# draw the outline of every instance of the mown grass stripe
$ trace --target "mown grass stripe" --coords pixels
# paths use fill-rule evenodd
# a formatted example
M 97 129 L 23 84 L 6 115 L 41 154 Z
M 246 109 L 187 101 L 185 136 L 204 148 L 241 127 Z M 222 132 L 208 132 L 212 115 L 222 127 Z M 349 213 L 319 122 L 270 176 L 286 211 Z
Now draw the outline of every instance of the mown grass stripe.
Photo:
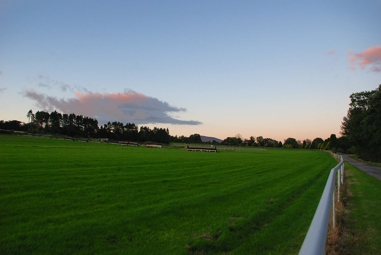
M 279 236 L 295 226 L 298 230 L 291 239 L 301 243 L 304 238 L 299 238 L 308 228 L 311 218 L 308 223 L 300 217 L 300 222 L 291 222 L 285 228 L 281 219 L 289 215 L 316 209 L 317 201 L 305 199 L 303 194 L 316 193 L 325 185 L 318 183 L 336 163 L 328 154 L 316 151 L 269 150 L 229 151 L 214 153 L 187 152 L 183 149 L 151 149 L 92 143 L 81 143 L 49 139 L 40 139 L 0 135 L 0 189 L 0 233 L 0 253 L 41 254 L 95 253 L 102 254 L 133 254 L 187 254 L 194 248 L 210 253 L 225 251 L 246 253 L 251 250 L 250 244 L 262 234 L 261 219 L 271 228 L 287 229 L 280 231 Z M 218 235 L 220 243 L 209 240 L 211 244 L 204 247 L 197 244 L 197 239 L 208 238 Z M 245 229 L 245 223 L 257 226 L 254 231 Z M 273 253 L 282 254 L 282 249 L 277 246 Z M 257 247 L 274 245 L 271 240 Z M 303 206 L 295 206 L 294 210 L 288 209 L 304 200 Z M 287 247 L 296 245 L 283 241 Z M 266 253 L 267 248 L 257 253 Z

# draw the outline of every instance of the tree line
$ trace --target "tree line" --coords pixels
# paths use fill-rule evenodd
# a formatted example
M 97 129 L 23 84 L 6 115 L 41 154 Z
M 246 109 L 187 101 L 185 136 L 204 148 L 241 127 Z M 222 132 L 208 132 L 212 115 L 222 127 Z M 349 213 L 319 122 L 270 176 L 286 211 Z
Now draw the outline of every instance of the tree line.
M 259 136 L 257 137 L 251 136 L 250 139 L 243 139 L 238 135 L 235 137 L 229 137 L 222 141 L 222 145 L 243 146 L 261 147 L 268 148 L 277 148 L 300 149 L 313 149 L 330 150 L 334 152 L 345 152 L 350 149 L 349 141 L 347 137 L 343 137 L 337 138 L 335 134 L 332 134 L 330 137 L 324 140 L 318 137 L 311 141 L 310 139 L 306 139 L 302 141 L 294 138 L 289 138 L 285 139 L 283 143 L 279 141 L 269 138 L 263 138 L 263 136 Z
M 61 135 L 73 137 L 96 138 L 107 138 L 115 140 L 139 142 L 145 142 L 168 143 L 172 140 L 168 129 L 154 127 L 153 129 L 145 126 L 141 126 L 140 129 L 133 123 L 128 123 L 124 124 L 118 121 L 110 122 L 99 127 L 98 121 L 95 119 L 81 115 L 76 115 L 75 113 L 67 114 L 63 114 L 56 111 L 50 112 L 38 111 L 34 114 L 31 109 L 27 114 L 30 123 L 25 123 L 15 120 L 5 122 L 0 120 L 0 129 L 22 131 L 33 133 L 45 133 Z
M 248 139 L 244 139 L 239 135 L 232 137 L 228 137 L 221 142 L 222 145 L 239 146 L 247 146 L 277 148 L 304 149 L 317 149 L 330 150 L 334 152 L 353 153 L 357 154 L 361 159 L 381 162 L 381 84 L 374 90 L 354 93 L 350 95 L 350 102 L 347 114 L 343 119 L 341 129 L 341 137 L 337 138 L 334 133 L 328 139 L 316 138 L 312 141 L 308 139 L 301 141 L 294 138 L 287 138 L 283 142 L 260 136 L 256 137 L 252 136 Z M 189 137 L 181 136 L 171 136 L 168 129 L 160 128 L 151 128 L 144 126 L 139 127 L 133 123 L 123 123 L 116 121 L 99 126 L 97 120 L 92 118 L 81 115 L 72 114 L 64 114 L 54 111 L 50 113 L 43 111 L 38 111 L 34 114 L 31 109 L 27 114 L 30 123 L 23 123 L 17 120 L 6 121 L 0 120 L 0 130 L 10 130 L 23 131 L 35 133 L 45 133 L 60 134 L 73 137 L 107 138 L 126 141 L 168 143 L 172 142 L 189 143 L 202 143 L 201 135 L 197 134 L 190 135 Z M 208 142 L 217 145 L 217 141 Z
M 139 127 L 133 123 L 123 123 L 116 121 L 99 126 L 96 119 L 73 113 L 69 114 L 63 114 L 56 111 L 50 112 L 38 111 L 34 114 L 31 109 L 27 114 L 30 123 L 23 123 L 17 120 L 7 121 L 0 121 L 0 129 L 22 131 L 33 133 L 56 134 L 74 137 L 97 138 L 107 138 L 120 141 L 147 142 L 153 142 L 167 144 L 171 142 L 186 143 L 203 143 L 200 134 L 193 134 L 188 137 L 184 136 L 171 136 L 168 129 L 160 128 L 151 128 L 144 126 Z M 252 136 L 248 139 L 244 139 L 239 135 L 232 137 L 228 137 L 221 142 L 222 145 L 235 146 L 244 146 L 269 148 L 310 149 L 322 149 L 343 152 L 350 148 L 345 137 L 337 138 L 334 134 L 329 138 L 325 140 L 321 138 L 316 138 L 312 141 L 308 139 L 301 141 L 294 138 L 287 138 L 283 142 L 261 136 L 256 137 Z M 208 144 L 219 144 L 214 140 L 213 142 L 205 142 Z

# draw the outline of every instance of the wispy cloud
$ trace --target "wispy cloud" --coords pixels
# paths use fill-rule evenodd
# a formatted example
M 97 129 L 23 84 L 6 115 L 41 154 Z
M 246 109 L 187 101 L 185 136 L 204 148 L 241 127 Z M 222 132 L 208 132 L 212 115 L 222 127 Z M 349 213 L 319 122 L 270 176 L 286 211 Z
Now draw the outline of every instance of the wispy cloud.
M 335 50 L 331 50 L 327 52 L 327 55 L 334 55 L 335 54 Z
M 98 119 L 99 123 L 103 124 L 109 121 L 132 122 L 137 124 L 160 123 L 167 123 L 183 125 L 197 125 L 202 122 L 191 120 L 184 120 L 176 119 L 168 115 L 168 113 L 179 112 L 185 112 L 186 108 L 180 108 L 172 106 L 167 103 L 131 90 L 120 93 L 95 93 L 87 91 L 83 93 L 79 92 L 76 93 L 76 98 L 60 99 L 39 93 L 32 89 L 23 91 L 24 96 L 36 101 L 37 106 L 45 111 L 52 111 L 56 109 L 65 113 L 73 113 L 80 114 Z
M 41 87 L 48 88 L 52 88 L 50 85 L 42 83 L 39 83 L 38 86 Z
M 83 87 L 76 85 L 71 85 L 64 82 L 53 79 L 48 75 L 44 74 L 45 75 L 41 74 L 36 77 L 38 78 L 29 78 L 29 81 L 33 83 L 37 83 L 39 87 L 48 88 L 48 89 L 57 88 L 62 91 L 65 92 L 70 91 L 68 92 L 87 91 L 87 89 Z
M 365 67 L 369 66 L 371 71 L 376 72 L 381 72 L 381 46 L 377 45 L 363 51 L 364 52 L 357 53 L 353 53 L 353 51 L 349 51 L 348 53 L 349 57 L 348 60 L 351 64 L 351 68 L 352 70 L 356 70 L 356 66 L 358 65 L 362 69 L 367 68 Z

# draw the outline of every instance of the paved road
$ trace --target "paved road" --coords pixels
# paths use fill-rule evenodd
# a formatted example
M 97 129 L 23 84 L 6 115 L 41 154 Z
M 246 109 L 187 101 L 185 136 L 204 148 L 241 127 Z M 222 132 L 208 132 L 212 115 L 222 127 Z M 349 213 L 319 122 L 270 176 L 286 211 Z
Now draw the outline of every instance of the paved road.
M 344 160 L 345 161 L 355 166 L 359 169 L 368 174 L 380 180 L 381 180 L 381 167 L 373 166 L 356 160 L 346 155 L 342 155 Z

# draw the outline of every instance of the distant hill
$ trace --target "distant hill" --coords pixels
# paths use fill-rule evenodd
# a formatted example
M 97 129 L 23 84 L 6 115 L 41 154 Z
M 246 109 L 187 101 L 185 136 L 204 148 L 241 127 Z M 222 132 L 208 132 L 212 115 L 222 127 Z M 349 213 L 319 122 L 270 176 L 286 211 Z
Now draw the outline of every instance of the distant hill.
M 213 137 L 205 136 L 200 135 L 201 137 L 202 142 L 212 142 L 214 140 L 219 143 L 221 143 L 223 140 Z

